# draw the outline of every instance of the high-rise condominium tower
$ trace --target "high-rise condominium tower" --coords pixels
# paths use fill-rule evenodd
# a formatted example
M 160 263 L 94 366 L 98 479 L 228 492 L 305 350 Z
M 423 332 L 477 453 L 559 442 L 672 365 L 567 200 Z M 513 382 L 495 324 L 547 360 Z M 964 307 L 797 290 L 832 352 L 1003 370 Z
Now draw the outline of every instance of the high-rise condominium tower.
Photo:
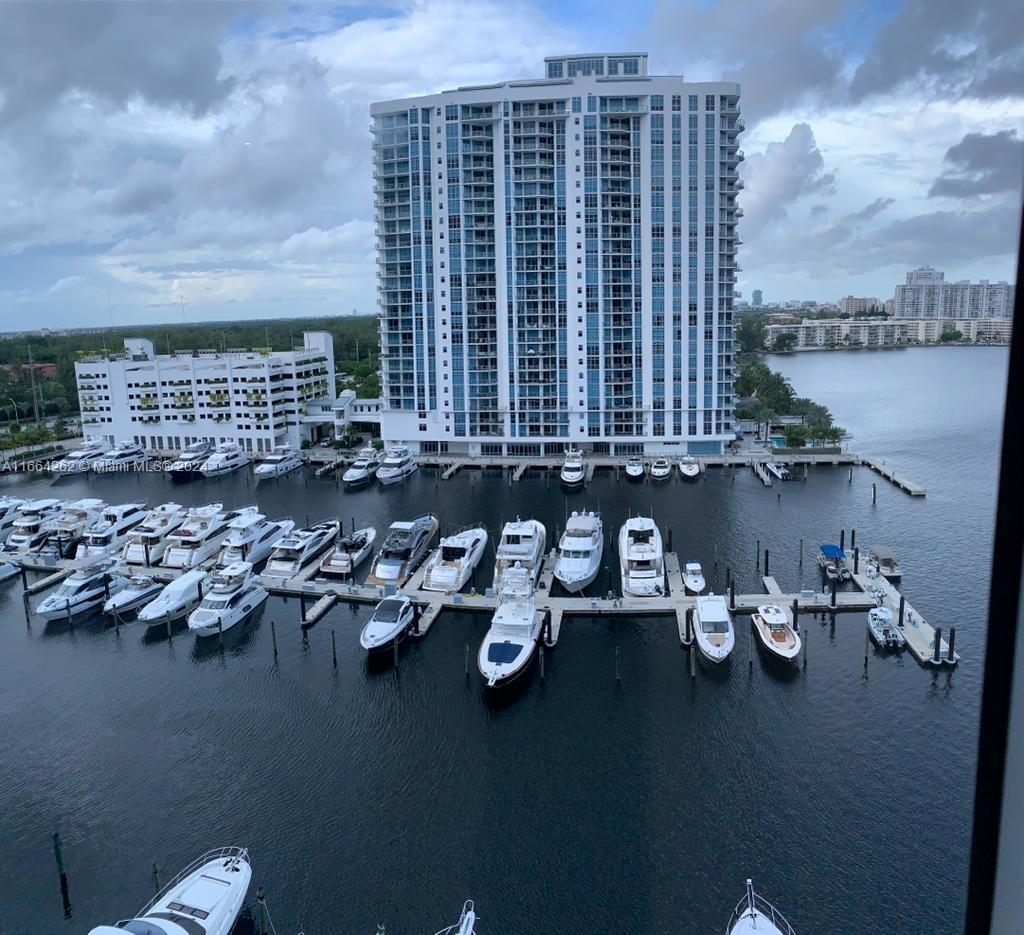
M 681 76 L 648 76 L 646 54 L 578 54 L 546 59 L 545 78 L 463 88 L 411 99 L 378 103 L 372 106 L 385 440 L 407 442 L 414 450 L 517 455 L 549 454 L 573 445 L 604 453 L 715 453 L 733 436 L 732 341 L 739 182 L 739 85 L 731 83 L 686 83 Z

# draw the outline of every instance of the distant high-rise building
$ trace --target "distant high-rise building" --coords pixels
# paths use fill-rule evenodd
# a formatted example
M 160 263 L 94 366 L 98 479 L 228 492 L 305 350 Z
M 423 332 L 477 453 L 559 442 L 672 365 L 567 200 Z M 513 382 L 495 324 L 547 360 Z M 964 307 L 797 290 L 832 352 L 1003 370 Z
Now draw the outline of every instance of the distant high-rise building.
M 1012 318 L 1014 307 L 1014 286 L 1004 281 L 994 283 L 984 280 L 974 283 L 965 280 L 954 282 L 945 281 L 943 272 L 927 267 L 922 267 L 906 273 L 906 283 L 896 286 L 893 307 L 895 318 Z
M 383 387 L 382 432 L 386 440 L 406 442 L 414 450 L 521 456 L 560 452 L 569 444 L 622 455 L 636 450 L 716 453 L 733 435 L 733 313 L 739 182 L 739 84 L 687 82 L 680 76 L 649 76 L 646 54 L 565 55 L 546 59 L 544 77 L 471 87 L 372 105 Z
M 760 289 L 753 290 L 751 299 L 753 307 L 761 307 L 763 302 L 763 291 Z
M 849 295 L 840 299 L 838 307 L 840 312 L 846 314 L 862 314 L 877 311 L 880 309 L 881 304 L 877 298 L 873 297 L 858 297 Z

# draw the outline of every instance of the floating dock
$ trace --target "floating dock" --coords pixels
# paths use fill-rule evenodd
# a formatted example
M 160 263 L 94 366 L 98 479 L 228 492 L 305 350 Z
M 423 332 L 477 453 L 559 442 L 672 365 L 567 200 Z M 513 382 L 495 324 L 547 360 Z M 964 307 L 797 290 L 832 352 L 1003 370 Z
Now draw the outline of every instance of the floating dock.
M 926 488 L 915 483 L 896 471 L 886 463 L 874 458 L 864 458 L 860 462 L 874 471 L 913 497 L 922 497 L 926 495 Z

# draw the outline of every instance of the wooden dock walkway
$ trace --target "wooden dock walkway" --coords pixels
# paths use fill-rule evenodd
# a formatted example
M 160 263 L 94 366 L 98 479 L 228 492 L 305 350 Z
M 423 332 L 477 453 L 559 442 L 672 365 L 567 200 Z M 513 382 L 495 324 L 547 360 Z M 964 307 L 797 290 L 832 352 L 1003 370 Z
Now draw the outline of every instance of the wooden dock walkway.
M 875 458 L 865 458 L 860 462 L 868 467 L 910 495 L 916 497 L 926 495 L 926 488 L 910 480 L 887 464 Z
M 754 459 L 751 463 L 754 472 L 762 482 L 765 487 L 772 487 L 772 479 L 765 467 L 763 462 Z

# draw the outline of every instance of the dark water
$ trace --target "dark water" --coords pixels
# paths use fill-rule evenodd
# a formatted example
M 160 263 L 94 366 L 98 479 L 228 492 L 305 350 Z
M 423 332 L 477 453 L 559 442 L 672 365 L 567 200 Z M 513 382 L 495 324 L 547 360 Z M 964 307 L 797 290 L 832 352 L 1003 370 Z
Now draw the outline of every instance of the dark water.
M 19 584 L 0 586 L 0 932 L 78 932 L 132 913 L 149 896 L 154 859 L 168 875 L 208 847 L 246 844 L 279 932 L 336 933 L 431 933 L 456 917 L 463 898 L 475 898 L 483 932 L 720 933 L 749 875 L 803 933 L 956 932 L 963 911 L 997 447 L 1006 357 L 1000 349 L 929 349 L 899 353 L 807 355 L 778 360 L 800 392 L 827 402 L 861 451 L 887 456 L 930 492 L 917 501 L 880 481 L 874 506 L 869 471 L 820 468 L 804 482 L 766 489 L 748 472 L 714 472 L 698 484 L 630 485 L 599 474 L 585 493 L 567 496 L 539 475 L 510 486 L 501 476 L 464 474 L 446 483 L 421 470 L 404 488 L 343 493 L 333 483 L 296 476 L 253 490 L 243 474 L 179 487 L 160 477 L 16 481 L 2 489 L 153 501 L 260 503 L 270 516 L 339 515 L 383 530 L 390 521 L 433 508 L 449 526 L 482 520 L 493 530 L 517 514 L 544 519 L 552 537 L 569 507 L 599 508 L 613 531 L 631 510 L 652 508 L 683 558 L 698 558 L 718 588 L 729 565 L 744 588 L 756 588 L 755 540 L 771 550 L 771 571 L 785 587 L 816 583 L 815 546 L 855 526 L 859 543 L 888 543 L 903 557 L 910 600 L 935 624 L 956 624 L 963 663 L 955 673 L 923 671 L 910 659 L 863 657 L 864 618 L 840 615 L 836 624 L 808 619 L 809 663 L 805 672 L 779 671 L 756 653 L 748 671 L 748 620 L 739 621 L 736 657 L 725 670 L 689 676 L 673 620 L 569 620 L 541 683 L 536 669 L 521 694 L 496 705 L 485 701 L 473 660 L 487 617 L 448 614 L 392 668 L 367 669 L 356 640 L 369 609 L 338 606 L 303 637 L 297 602 L 271 598 L 257 619 L 227 635 L 224 653 L 180 632 L 170 641 L 93 617 L 70 629 L 24 617 Z M 49 836 L 63 833 L 73 915 L 65 921 Z M 276 621 L 280 659 L 273 661 L 270 620 Z M 338 670 L 331 670 L 331 631 L 338 637 Z M 615 682 L 615 648 L 621 652 L 621 682 Z

